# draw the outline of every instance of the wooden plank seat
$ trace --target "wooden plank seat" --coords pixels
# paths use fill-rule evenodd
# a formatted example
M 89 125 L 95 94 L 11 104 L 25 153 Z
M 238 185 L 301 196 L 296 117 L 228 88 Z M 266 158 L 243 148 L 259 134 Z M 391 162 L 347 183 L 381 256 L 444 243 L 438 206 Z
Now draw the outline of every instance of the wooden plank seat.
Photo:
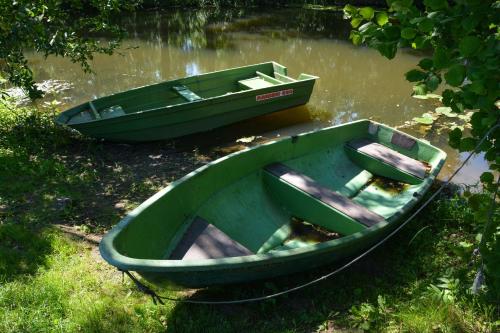
M 260 77 L 254 77 L 247 79 L 238 81 L 238 83 L 242 89 L 260 89 L 274 86 L 274 84 L 265 80 Z
M 231 238 L 221 230 L 206 221 L 200 217 L 196 217 L 185 232 L 182 238 L 170 256 L 170 259 L 177 260 L 196 260 L 243 256 L 254 254 L 245 247 Z
M 427 166 L 422 162 L 409 157 L 383 145 L 367 139 L 349 141 L 346 146 L 368 156 L 390 165 L 391 166 L 417 178 L 424 179 L 426 174 Z
M 384 220 L 383 217 L 369 210 L 365 207 L 340 194 L 320 185 L 316 181 L 305 175 L 296 171 L 281 163 L 275 163 L 265 167 L 266 171 L 315 198 L 325 204 L 351 218 L 368 227 L 372 226 Z
M 178 85 L 180 86 L 173 86 L 172 89 L 178 94 L 182 97 L 186 99 L 187 101 L 192 102 L 197 101 L 203 99 L 192 91 L 187 87 L 183 85 Z
M 284 83 L 284 82 L 274 77 L 272 77 L 261 72 L 257 71 L 256 72 L 256 77 L 248 78 L 250 79 L 239 80 L 238 83 L 242 88 L 247 89 L 260 89 L 274 86 L 275 85 Z

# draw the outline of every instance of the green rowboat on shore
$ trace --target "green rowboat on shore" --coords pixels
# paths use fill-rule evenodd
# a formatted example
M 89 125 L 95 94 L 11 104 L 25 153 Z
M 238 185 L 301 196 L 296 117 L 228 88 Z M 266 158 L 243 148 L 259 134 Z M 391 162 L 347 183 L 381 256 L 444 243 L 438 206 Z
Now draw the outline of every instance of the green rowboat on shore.
M 168 139 L 209 130 L 243 120 L 307 103 L 312 92 L 316 76 L 301 74 L 295 79 L 288 76 L 286 67 L 274 62 L 263 63 L 193 76 L 146 86 L 104 97 L 79 105 L 63 112 L 57 116 L 56 122 L 74 129 L 87 136 L 113 141 L 134 142 Z
M 122 270 L 135 271 L 147 280 L 160 286 L 167 282 L 190 287 L 253 281 L 305 270 L 358 254 L 396 228 L 428 190 L 444 163 L 447 154 L 434 146 L 386 126 L 367 120 L 361 120 L 275 141 L 226 156 L 196 170 L 157 193 L 134 210 L 109 232 L 104 237 L 100 245 L 101 256 L 110 264 Z

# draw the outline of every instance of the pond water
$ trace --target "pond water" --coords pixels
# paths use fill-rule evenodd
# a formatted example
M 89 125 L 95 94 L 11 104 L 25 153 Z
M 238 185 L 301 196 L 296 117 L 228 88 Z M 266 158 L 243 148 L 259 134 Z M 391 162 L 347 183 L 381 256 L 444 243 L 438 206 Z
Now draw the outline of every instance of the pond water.
M 112 56 L 97 55 L 91 64 L 95 74 L 84 74 L 79 67 L 65 59 L 53 57 L 46 59 L 37 55 L 29 56 L 38 82 L 53 79 L 71 82 L 73 87 L 58 94 L 57 99 L 63 102 L 62 109 L 102 96 L 140 86 L 190 75 L 273 60 L 287 66 L 291 76 L 306 73 L 319 76 L 309 104 L 236 124 L 191 138 L 200 145 L 213 146 L 235 142 L 240 137 L 257 136 L 263 140 L 298 133 L 358 119 L 369 118 L 395 127 L 434 108 L 433 100 L 421 100 L 411 97 L 412 85 L 404 79 L 404 73 L 415 66 L 419 59 L 418 55 L 401 51 L 394 60 L 389 61 L 373 50 L 354 46 L 347 40 L 350 26 L 337 12 L 297 9 L 270 10 L 244 9 L 236 10 L 141 12 L 122 19 L 130 35 L 118 53 Z M 448 154 L 448 162 L 440 177 L 448 176 L 465 156 L 447 146 L 447 136 L 422 131 L 417 125 L 404 130 L 443 148 Z M 456 182 L 469 184 L 476 183 L 481 172 L 488 167 L 481 156 L 476 158 L 455 178 Z

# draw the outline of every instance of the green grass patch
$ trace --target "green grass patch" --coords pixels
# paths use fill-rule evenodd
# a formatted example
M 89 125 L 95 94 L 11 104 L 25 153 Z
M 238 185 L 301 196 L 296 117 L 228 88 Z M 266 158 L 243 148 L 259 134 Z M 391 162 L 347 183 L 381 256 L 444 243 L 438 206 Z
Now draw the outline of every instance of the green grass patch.
M 155 306 L 148 297 L 136 291 L 134 285 L 101 259 L 95 247 L 83 241 L 70 238 L 50 224 L 78 225 L 82 230 L 98 232 L 108 229 L 129 210 L 172 180 L 205 163 L 207 156 L 200 162 L 198 151 L 178 151 L 169 143 L 156 143 L 128 146 L 89 140 L 53 125 L 51 112 L 26 108 L 13 110 L 3 106 L 0 110 L 0 260 L 0 332 L 194 332 L 305 332 L 347 330 L 394 332 L 496 332 L 500 327 L 498 300 L 492 299 L 486 290 L 478 296 L 472 295 L 470 289 L 478 262 L 476 257 L 469 266 L 479 227 L 464 198 L 452 191 L 438 198 L 413 222 L 382 247 L 342 273 L 318 284 L 270 301 L 242 305 L 208 306 L 168 302 L 163 306 Z M 163 295 L 222 300 L 261 296 L 298 285 L 334 270 L 334 265 L 314 271 L 251 284 L 210 288 L 187 294 L 181 291 L 160 291 Z

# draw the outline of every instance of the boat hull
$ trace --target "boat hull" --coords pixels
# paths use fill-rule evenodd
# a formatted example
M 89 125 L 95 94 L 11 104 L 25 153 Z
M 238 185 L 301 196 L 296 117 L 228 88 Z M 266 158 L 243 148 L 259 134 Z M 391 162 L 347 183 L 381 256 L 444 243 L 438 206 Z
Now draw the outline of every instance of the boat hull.
M 210 89 L 210 83 L 217 84 L 217 75 L 225 75 L 227 81 L 231 81 L 234 86 L 244 78 L 252 75 L 259 70 L 266 71 L 270 74 L 274 69 L 286 74 L 286 68 L 274 63 L 267 63 L 258 65 L 218 72 L 166 82 L 129 91 L 130 97 L 125 92 L 99 99 L 92 102 L 100 109 L 121 105 L 125 105 L 123 109 L 140 110 L 116 117 L 104 119 L 92 119 L 85 121 L 72 123 L 70 119 L 75 115 L 84 112 L 89 109 L 89 103 L 82 104 L 64 112 L 55 119 L 59 124 L 71 127 L 84 135 L 109 141 L 126 142 L 138 142 L 170 139 L 196 133 L 209 131 L 222 126 L 259 116 L 306 104 L 309 100 L 313 89 L 316 77 L 302 74 L 302 79 L 289 82 L 280 82 L 268 87 L 249 89 L 236 88 L 227 83 L 227 89 L 242 90 L 225 93 L 217 90 L 214 97 Z M 175 95 L 169 97 L 171 105 L 160 105 L 148 102 L 149 97 L 161 95 L 166 91 L 170 93 L 175 84 L 190 86 L 205 97 L 188 102 Z M 141 100 L 142 106 L 136 106 Z
M 278 140 L 229 155 L 196 170 L 159 192 L 135 209 L 106 235 L 100 245 L 101 254 L 106 261 L 120 269 L 134 271 L 150 282 L 160 286 L 174 284 L 189 287 L 199 287 L 261 280 L 308 270 L 357 255 L 377 242 L 403 223 L 405 216 L 420 202 L 444 164 L 446 154 L 436 147 L 383 125 L 366 120 L 354 122 Z M 222 230 L 234 240 L 251 251 L 251 255 L 197 260 L 173 260 L 172 254 L 195 217 L 200 217 Z M 315 225 L 338 233 L 340 237 L 312 243 L 288 242 L 291 236 L 284 231 L 296 217 Z M 350 154 L 363 154 L 350 152 L 345 143 L 368 137 L 379 142 L 375 147 L 404 165 L 406 171 L 396 170 L 386 163 L 378 160 L 353 159 Z M 411 176 L 412 161 L 426 170 L 422 180 Z M 278 163 L 284 171 L 282 176 L 270 172 Z M 344 207 L 339 207 L 335 201 L 342 197 Z M 409 181 L 404 183 L 390 180 L 399 178 Z M 355 215 L 364 213 L 364 219 Z

